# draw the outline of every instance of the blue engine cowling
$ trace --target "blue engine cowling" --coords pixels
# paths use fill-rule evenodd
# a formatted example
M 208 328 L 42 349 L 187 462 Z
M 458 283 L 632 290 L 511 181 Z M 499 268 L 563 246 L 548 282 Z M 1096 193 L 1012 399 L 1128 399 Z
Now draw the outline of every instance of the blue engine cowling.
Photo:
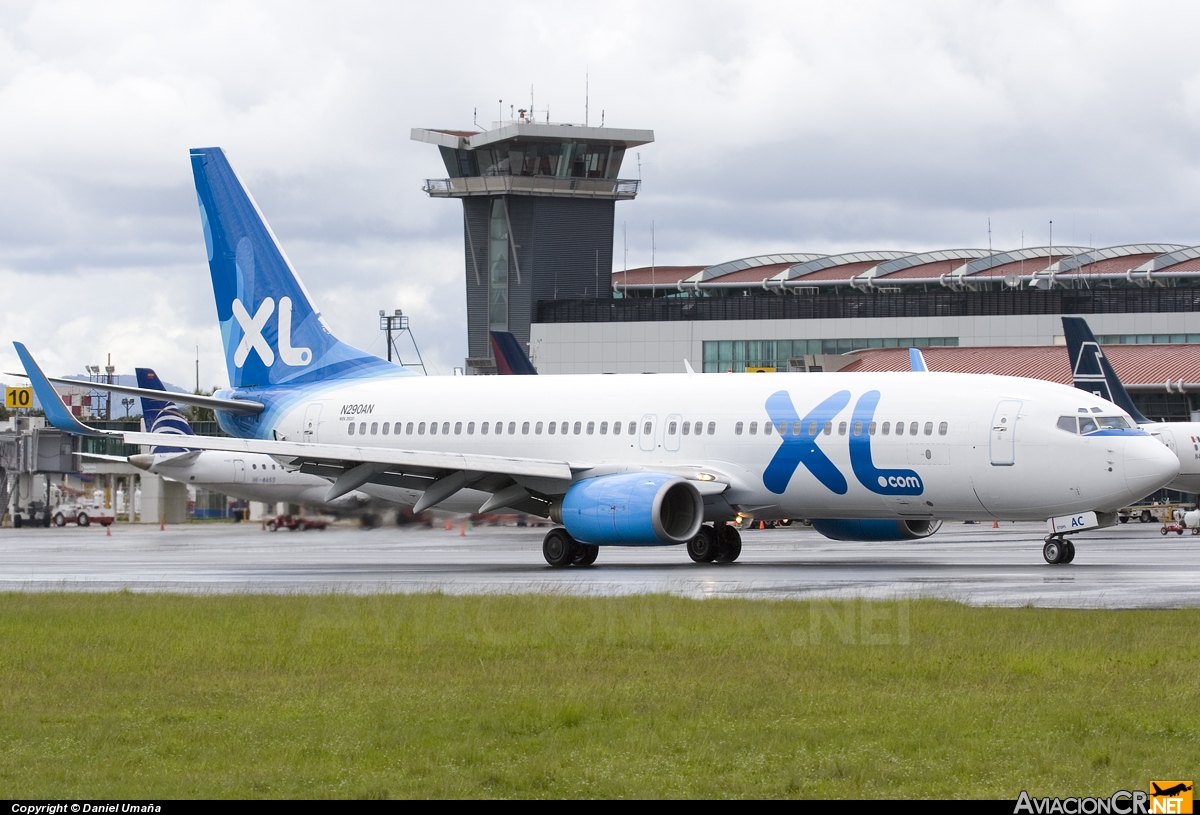
M 554 519 L 562 523 L 573 538 L 581 543 L 619 545 L 661 545 L 685 543 L 696 536 L 704 519 L 703 500 L 694 484 L 680 477 L 661 473 L 623 473 L 580 480 L 568 490 Z
M 925 538 L 935 533 L 941 527 L 941 521 L 916 519 L 906 520 L 829 519 L 815 519 L 811 522 L 813 528 L 827 538 L 846 541 L 892 541 Z

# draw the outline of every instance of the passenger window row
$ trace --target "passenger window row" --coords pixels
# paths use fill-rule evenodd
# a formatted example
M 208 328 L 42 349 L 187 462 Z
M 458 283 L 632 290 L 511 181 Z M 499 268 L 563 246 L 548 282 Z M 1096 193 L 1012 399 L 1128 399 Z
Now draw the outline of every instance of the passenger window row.
M 384 423 L 350 422 L 347 427 L 347 435 L 414 435 L 450 435 L 451 422 L 406 422 Z M 539 422 L 532 425 L 534 435 L 596 434 L 609 435 L 610 422 L 581 421 Z M 834 423 L 796 422 L 762 423 L 762 435 L 769 436 L 776 432 L 781 436 L 800 436 L 833 435 Z M 716 435 L 716 422 L 670 420 L 666 429 L 667 435 Z M 933 421 L 906 423 L 902 421 L 894 424 L 894 436 L 934 435 Z M 518 422 L 483 422 L 478 425 L 478 434 L 517 435 Z M 862 421 L 856 421 L 851 431 L 854 436 L 866 435 L 873 436 L 879 431 L 885 436 L 893 434 L 893 424 L 886 420 L 880 427 L 874 420 L 864 427 Z M 734 435 L 742 435 L 744 430 L 751 436 L 759 434 L 759 422 L 739 422 L 734 425 Z M 621 435 L 624 422 L 616 421 L 611 424 L 612 435 Z M 846 421 L 837 424 L 837 435 L 845 436 L 850 428 Z M 944 421 L 937 424 L 937 435 L 944 436 L 948 434 L 948 423 Z M 475 422 L 467 422 L 465 428 L 466 435 L 475 435 L 477 426 Z M 628 421 L 626 435 L 636 435 L 637 421 Z M 531 431 L 531 422 L 520 423 L 520 435 L 528 435 Z M 462 421 L 453 423 L 453 435 L 462 435 L 464 428 Z M 641 433 L 648 435 L 653 432 L 653 422 L 646 421 Z M 1066 430 L 1063 421 L 1074 417 L 1062 417 L 1058 426 Z
M 528 435 L 531 431 L 536 435 L 569 435 L 593 434 L 608 435 L 620 436 L 623 431 L 628 435 L 635 435 L 637 431 L 637 421 L 630 421 L 626 424 L 622 421 L 608 422 L 557 421 L 531 423 L 527 421 L 520 423 L 520 435 Z M 451 422 L 423 422 L 406 422 L 384 423 L 350 422 L 347 426 L 347 435 L 439 435 L 451 435 Z M 518 434 L 518 423 L 514 421 L 485 422 L 478 424 L 478 434 L 513 435 Z M 465 424 L 466 435 L 474 435 L 477 431 L 477 422 L 469 422 Z M 453 422 L 453 435 L 461 435 L 464 431 L 464 422 Z M 653 433 L 653 422 L 646 421 L 643 434 Z M 701 435 L 703 423 L 698 421 L 694 423 L 694 434 Z M 708 422 L 709 435 L 715 434 L 715 422 Z M 687 434 L 688 423 L 683 423 Z M 676 425 L 672 422 L 672 434 Z

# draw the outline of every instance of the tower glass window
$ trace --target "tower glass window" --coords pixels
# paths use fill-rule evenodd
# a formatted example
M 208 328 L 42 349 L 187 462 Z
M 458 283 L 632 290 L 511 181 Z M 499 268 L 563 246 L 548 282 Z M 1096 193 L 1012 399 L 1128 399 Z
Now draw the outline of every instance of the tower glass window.
M 504 199 L 498 198 L 492 201 L 489 223 L 489 330 L 508 331 L 508 258 L 509 242 L 508 227 Z

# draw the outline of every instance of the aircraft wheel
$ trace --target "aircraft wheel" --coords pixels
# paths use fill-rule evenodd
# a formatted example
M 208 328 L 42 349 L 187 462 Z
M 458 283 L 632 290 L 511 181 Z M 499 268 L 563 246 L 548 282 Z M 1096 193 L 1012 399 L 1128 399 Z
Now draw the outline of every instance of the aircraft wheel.
M 543 555 L 549 565 L 556 568 L 566 567 L 572 564 L 575 554 L 575 543 L 565 529 L 559 528 L 554 528 L 545 536 L 543 544 Z
M 266 530 L 273 532 L 277 530 L 277 523 L 273 520 L 266 523 Z
M 1045 542 L 1043 549 L 1043 554 L 1044 558 L 1048 564 L 1061 564 L 1065 549 L 1065 544 L 1061 541 L 1056 539 L 1052 539 Z
M 591 566 L 597 559 L 600 547 L 596 545 L 580 544 L 576 543 L 576 555 L 571 564 L 575 566 Z
M 21 515 L 17 514 L 18 515 L 14 515 L 13 522 L 14 528 L 22 528 L 23 524 L 23 519 Z
M 66 520 L 64 514 L 60 512 L 56 513 L 53 519 L 55 526 L 60 527 L 64 527 L 66 524 Z
M 716 559 L 718 562 L 729 563 L 736 561 L 740 555 L 742 547 L 740 535 L 735 528 L 724 526 L 717 529 L 719 548 L 718 554 Z
M 1063 560 L 1060 562 L 1068 564 L 1071 563 L 1074 559 L 1076 551 L 1075 544 L 1071 541 L 1065 541 L 1065 551 Z
M 695 562 L 699 563 L 706 562 L 711 562 L 716 559 L 718 552 L 718 543 L 716 530 L 711 527 L 702 525 L 696 536 L 687 543 L 688 556 Z
M 88 515 L 84 512 L 80 512 L 77 517 L 76 523 L 80 527 L 87 527 L 90 522 Z

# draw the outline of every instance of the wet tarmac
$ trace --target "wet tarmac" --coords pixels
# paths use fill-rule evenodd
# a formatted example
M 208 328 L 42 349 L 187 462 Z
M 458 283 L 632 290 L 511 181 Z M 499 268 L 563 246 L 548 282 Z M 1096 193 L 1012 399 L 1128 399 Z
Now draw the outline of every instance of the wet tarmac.
M 0 591 L 157 591 L 191 593 L 445 592 L 458 594 L 547 592 L 592 595 L 667 593 L 691 597 L 828 598 L 948 598 L 975 605 L 1069 607 L 1150 608 L 1200 606 L 1200 536 L 1160 535 L 1158 525 L 1134 523 L 1074 536 L 1078 554 L 1072 565 L 1048 566 L 1041 557 L 1043 524 L 953 524 L 926 540 L 882 543 L 833 542 L 804 527 L 743 531 L 743 556 L 734 564 L 692 564 L 683 547 L 630 548 L 604 547 L 595 566 L 557 570 L 545 565 L 540 549 L 545 528 L 475 527 L 463 535 L 455 528 L 390 527 L 367 530 L 341 525 L 322 530 L 263 532 L 258 524 L 195 524 L 166 528 L 116 525 L 108 537 L 102 528 L 0 529 Z

